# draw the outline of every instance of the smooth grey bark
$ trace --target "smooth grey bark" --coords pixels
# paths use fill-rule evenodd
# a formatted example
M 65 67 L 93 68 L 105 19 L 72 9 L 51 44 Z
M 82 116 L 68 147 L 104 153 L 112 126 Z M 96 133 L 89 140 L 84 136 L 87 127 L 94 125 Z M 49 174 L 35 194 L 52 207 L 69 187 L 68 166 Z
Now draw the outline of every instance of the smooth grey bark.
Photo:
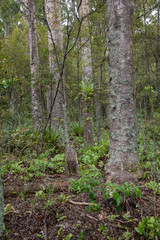
M 34 129 L 36 130 L 42 127 L 42 113 L 40 92 L 39 75 L 39 63 L 38 48 L 37 39 L 36 26 L 35 9 L 34 0 L 24 0 L 24 1 L 26 8 L 28 24 L 29 32 L 29 38 L 30 56 L 30 60 L 31 80 L 31 90 L 32 108 L 32 112 L 34 125 Z
M 110 156 L 108 161 L 106 165 L 106 171 L 110 174 L 110 178 L 116 181 L 122 181 L 134 178 L 138 173 L 139 163 L 138 165 L 137 142 L 136 110 L 135 104 L 134 89 L 133 58 L 132 33 L 132 8 L 133 0 L 107 0 L 108 33 L 109 59 L 110 71 Z
M 60 78 L 60 70 L 57 62 L 57 58 L 62 60 L 63 40 L 63 34 L 61 24 L 61 10 L 60 1 L 54 0 L 45 0 L 45 7 L 47 19 L 50 30 L 50 33 L 48 30 L 48 34 L 49 56 L 49 62 L 51 77 L 50 88 L 48 92 L 47 99 L 47 106 L 49 113 L 52 105 L 53 97 L 55 96 L 55 92 L 57 88 L 58 82 Z M 54 106 L 52 110 L 51 117 L 51 124 L 52 128 L 56 129 L 58 128 L 60 124 L 62 119 L 64 119 L 63 106 L 63 81 L 61 81 L 59 87 L 57 95 Z M 54 41 L 55 47 L 54 49 L 53 41 Z M 56 47 L 56 52 L 55 50 Z
M 89 24 L 89 20 L 86 18 L 83 23 L 82 28 L 81 43 L 83 47 L 82 48 L 81 55 L 82 53 L 82 80 L 85 84 L 93 82 L 92 81 L 92 61 L 91 50 L 90 39 Z M 87 100 L 83 96 L 82 108 L 83 106 L 83 112 L 84 132 L 84 136 L 85 144 L 86 146 L 90 146 L 94 144 L 93 133 L 93 123 L 92 104 L 93 106 L 92 100 L 91 98 Z M 88 0 L 82 0 L 80 10 L 81 18 L 89 13 L 89 5 Z
M 4 213 L 3 204 L 4 206 L 3 197 L 3 191 L 2 186 L 1 171 L 1 166 L 0 169 L 0 238 L 2 236 L 3 230 L 3 211 Z

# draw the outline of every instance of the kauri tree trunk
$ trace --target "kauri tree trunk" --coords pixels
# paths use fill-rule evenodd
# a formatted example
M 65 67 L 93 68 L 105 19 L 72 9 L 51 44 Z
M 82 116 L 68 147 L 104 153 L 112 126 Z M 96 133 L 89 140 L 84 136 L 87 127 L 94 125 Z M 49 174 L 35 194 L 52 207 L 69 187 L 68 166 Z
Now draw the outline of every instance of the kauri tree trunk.
M 85 144 L 86 146 L 90 146 L 94 144 L 93 131 L 93 115 L 92 104 L 93 106 L 92 100 L 93 102 L 92 96 L 89 96 L 87 91 L 87 85 L 92 85 L 92 62 L 91 49 L 90 40 L 89 25 L 89 21 L 87 17 L 83 22 L 82 29 L 81 39 L 82 49 L 81 53 L 82 55 L 82 80 L 86 89 L 83 88 L 84 92 L 82 93 L 83 95 L 83 100 L 82 104 L 83 110 L 84 132 L 84 136 Z M 89 5 L 88 0 L 82 0 L 80 11 L 81 18 L 89 13 Z
M 108 0 L 107 3 L 108 11 L 107 9 L 108 25 L 108 39 L 109 53 L 110 75 L 110 156 L 106 166 L 107 173 L 111 174 L 109 178 L 115 181 L 123 181 L 131 179 L 135 177 L 138 173 L 139 163 L 138 165 L 137 143 L 136 114 L 134 92 L 133 58 L 132 33 L 132 8 L 133 0 Z
M 59 127 L 61 121 L 64 117 L 63 110 L 63 83 L 61 80 L 59 87 L 56 99 L 54 105 L 53 109 L 52 110 L 52 105 L 53 99 L 55 95 L 59 79 L 60 79 L 60 71 L 57 60 L 59 61 L 59 64 L 61 64 L 63 45 L 63 36 L 61 24 L 61 12 L 60 1 L 54 0 L 45 0 L 45 4 L 47 19 L 50 31 L 48 31 L 49 56 L 49 62 L 51 77 L 50 85 L 47 98 L 47 107 L 49 112 L 52 111 L 51 118 L 51 127 L 55 129 Z
M 156 67 L 156 85 L 158 100 L 160 100 L 160 42 L 159 44 L 160 38 L 159 30 L 160 24 L 160 3 L 158 3 L 157 10 L 157 52 Z
M 25 2 L 27 9 L 27 16 L 29 31 L 29 36 L 30 56 L 30 60 L 31 80 L 31 90 L 32 106 L 32 110 L 34 125 L 34 129 L 36 130 L 42 127 L 42 115 L 41 100 L 40 93 L 39 74 L 39 61 L 38 50 L 37 39 L 36 26 L 35 9 L 34 0 L 25 0 Z

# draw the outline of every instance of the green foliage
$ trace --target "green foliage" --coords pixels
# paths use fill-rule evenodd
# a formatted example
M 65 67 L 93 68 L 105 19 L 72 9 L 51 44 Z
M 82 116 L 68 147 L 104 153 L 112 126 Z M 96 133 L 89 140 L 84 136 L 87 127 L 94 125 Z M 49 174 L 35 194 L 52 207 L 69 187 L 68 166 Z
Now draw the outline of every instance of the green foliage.
M 11 174 L 15 174 L 17 173 L 21 175 L 25 174 L 26 172 L 26 170 L 23 165 L 23 161 L 18 159 L 14 159 L 15 158 L 11 159 L 11 160 L 4 163 L 4 159 L 3 162 L 3 163 L 1 167 L 1 172 L 2 176 L 6 174 L 7 173 Z
M 109 149 L 109 141 L 110 140 L 104 139 L 102 140 L 101 140 L 99 145 L 97 144 L 94 145 L 96 146 L 93 146 L 85 148 L 81 148 L 80 151 L 79 161 L 85 169 L 85 165 L 88 169 L 88 165 L 89 167 L 98 163 L 99 162 L 99 166 L 102 167 L 104 166 L 101 160 L 101 162 L 98 161 L 101 159 L 105 157 L 107 158 Z
M 149 239 L 158 240 L 160 237 L 160 219 L 159 219 L 156 217 L 143 217 L 141 223 L 140 221 L 138 227 L 135 228 L 135 229 L 139 234 L 144 236 L 145 238 L 146 239 L 151 240 Z
M 39 199 L 43 199 L 49 197 L 49 198 L 53 196 L 51 195 L 53 195 L 56 183 L 56 181 L 53 186 L 48 186 L 46 187 L 42 186 L 41 189 L 42 190 L 40 190 L 35 193 L 35 197 Z M 52 206 L 51 205 L 51 201 L 50 203 L 48 201 L 46 205 Z M 52 202 L 53 199 L 51 199 Z
M 71 124 L 71 128 L 70 131 L 73 136 L 79 136 L 79 133 L 82 137 L 83 136 L 84 130 L 83 126 L 82 125 L 80 129 L 79 126 L 80 128 L 79 123 L 80 122 L 74 122 Z
M 3 234 L 4 236 L 8 236 L 11 232 L 11 230 L 7 229 L 4 223 L 3 224 Z
M 126 240 L 130 240 L 131 235 L 129 231 L 127 230 L 124 234 L 124 236 Z
M 69 201 L 67 200 L 73 196 L 71 195 L 67 196 L 63 193 L 59 195 L 55 198 L 53 198 L 54 187 L 50 189 L 52 190 L 48 192 L 48 187 L 46 190 L 46 196 L 49 197 L 49 198 L 45 204 L 44 208 L 47 209 L 48 209 L 52 208 L 56 201 L 58 200 L 62 202 L 63 203 Z M 57 212 L 57 217 L 59 213 L 60 212 Z
M 107 239 L 110 240 L 115 240 L 115 239 L 109 236 L 107 236 Z M 120 238 L 119 236 L 118 240 L 122 240 L 121 236 Z
M 91 81 L 87 81 L 87 82 L 82 81 L 81 84 L 81 90 L 83 94 L 83 98 L 86 100 L 90 100 L 91 96 L 92 98 L 94 94 L 94 85 Z
M 67 202 L 70 197 L 71 199 L 72 195 L 67 196 L 63 193 L 61 194 L 56 198 L 62 202 Z
M 39 234 L 37 234 L 35 235 L 41 239 L 44 239 L 43 235 Z
M 36 142 L 36 138 L 34 134 L 32 129 L 29 127 L 24 126 L 20 126 L 15 129 L 11 129 L 10 131 L 6 129 L 3 130 L 3 137 L 2 148 L 7 151 L 12 152 L 18 155 L 21 155 L 26 148 L 32 148 L 34 143 Z
M 5 173 L 14 174 L 19 174 L 21 179 L 28 180 L 33 177 L 39 177 L 43 175 L 47 172 L 51 174 L 55 172 L 60 173 L 64 172 L 65 168 L 65 159 L 64 154 L 58 154 L 54 156 L 56 157 L 50 158 L 50 155 L 54 154 L 55 150 L 54 146 L 53 148 L 47 150 L 43 153 L 38 156 L 35 153 L 27 155 L 20 159 L 18 159 L 12 156 L 13 158 L 9 161 L 11 162 L 5 162 L 3 163 L 1 169 L 2 173 L 2 177 Z
M 58 222 L 62 221 L 64 219 L 68 217 L 64 215 L 62 215 L 60 214 L 58 209 L 56 213 L 56 218 Z
M 61 232 L 64 225 L 62 225 L 59 229 L 57 233 L 57 239 L 59 237 Z
M 160 176 L 160 153 L 159 149 L 160 145 L 160 141 L 158 141 L 160 138 L 160 134 L 159 136 L 160 129 L 158 125 L 159 124 L 156 124 L 154 129 L 154 133 L 150 122 L 148 125 L 147 123 L 147 134 L 145 138 L 146 138 L 144 143 L 144 137 L 142 133 L 142 129 L 141 128 L 139 134 L 138 138 L 139 148 L 138 147 L 139 158 L 141 162 L 145 172 L 144 173 L 144 177 L 152 178 L 150 177 L 156 174 Z M 156 139 L 157 137 L 157 141 L 155 142 L 154 142 L 153 136 L 154 134 Z M 159 120 L 156 118 L 158 123 Z M 159 113 L 158 116 L 159 118 Z
M 136 196 L 142 197 L 141 191 L 140 191 L 139 187 L 137 187 L 134 183 L 130 183 L 126 182 L 122 185 L 117 184 L 110 182 L 107 183 L 101 186 L 102 190 L 103 197 L 109 199 L 113 198 L 113 204 L 116 208 L 118 212 L 120 211 L 120 207 L 124 200 L 124 196 L 129 197 L 129 196 L 131 193 L 133 198 L 134 198 L 138 197 Z
M 60 128 L 56 130 L 50 129 L 46 129 L 44 135 L 44 142 L 46 143 L 46 147 L 50 148 L 51 146 L 55 146 L 59 144 L 62 140 L 61 138 L 62 130 L 61 128 Z
M 153 190 L 154 194 L 160 194 L 160 183 L 158 183 L 155 181 L 151 181 L 149 182 L 148 182 L 144 185 L 147 185 L 145 186 Z
M 100 224 L 99 227 L 98 231 L 102 233 L 104 235 L 106 235 L 108 231 L 107 227 L 103 224 Z
M 57 171 L 55 172 L 60 173 L 64 172 L 65 168 L 65 155 L 63 154 L 57 154 L 55 157 L 50 159 L 48 163 L 48 168 L 52 169 L 52 171 Z
M 48 209 L 46 210 L 52 209 L 52 208 L 55 204 L 56 199 L 49 199 L 45 204 L 44 209 Z
M 3 19 L 7 20 L 12 17 L 18 12 L 19 8 L 18 2 L 17 4 L 14 0 L 1 0 L 1 12 Z
M 27 175 L 30 177 L 34 177 L 32 176 L 38 177 L 42 176 L 42 174 L 43 176 L 47 167 L 48 163 L 47 159 L 41 158 L 40 159 L 36 158 L 38 159 L 33 159 L 30 164 L 28 168 L 28 172 L 31 173 Z
M 83 240 L 84 238 L 84 234 L 83 230 L 81 230 L 80 235 L 79 235 L 77 240 Z
M 41 154 L 38 158 L 32 160 L 28 169 L 29 172 L 33 175 L 37 177 L 41 176 L 42 175 L 48 170 L 50 171 L 50 173 L 56 172 L 60 173 L 64 171 L 65 162 L 64 158 L 64 154 L 58 154 L 53 158 L 48 159 L 45 154 Z M 48 151 L 47 152 L 48 154 Z
M 45 187 L 42 187 L 42 189 L 36 192 L 35 195 L 36 198 L 41 199 L 46 198 L 47 195 L 45 189 L 46 191 Z
M 138 219 L 131 219 L 131 216 L 129 211 L 125 213 L 124 212 L 123 217 L 124 219 L 128 221 L 126 222 L 133 222 Z
M 108 221 L 113 221 L 121 215 L 115 215 L 114 214 L 106 216 L 106 219 L 110 220 Z
M 71 232 L 69 235 L 68 235 L 64 238 L 62 239 L 65 240 L 70 240 L 72 237 L 73 236 Z
M 71 185 L 69 188 L 70 191 L 74 191 L 78 193 L 83 192 L 88 192 L 91 200 L 93 201 L 95 197 L 95 194 L 102 179 L 102 175 L 98 169 L 94 166 L 93 166 L 89 169 L 83 170 L 81 173 L 82 176 L 81 177 L 79 180 L 74 179 L 70 179 Z
M 91 210 L 91 212 L 99 211 L 101 208 L 99 204 L 93 202 L 93 199 L 91 204 L 90 202 L 90 204 L 87 210 L 88 214 Z
M 13 206 L 11 205 L 13 204 L 8 204 L 4 207 L 4 211 L 5 215 L 7 215 L 11 213 L 11 212 L 15 212 L 15 210 Z

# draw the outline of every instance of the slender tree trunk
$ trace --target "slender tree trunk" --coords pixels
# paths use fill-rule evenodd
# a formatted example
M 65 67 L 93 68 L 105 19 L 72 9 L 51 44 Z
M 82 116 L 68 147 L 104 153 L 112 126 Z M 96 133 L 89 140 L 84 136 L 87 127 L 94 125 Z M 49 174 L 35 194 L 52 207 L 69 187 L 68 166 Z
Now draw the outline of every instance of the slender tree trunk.
M 13 103 L 16 98 L 16 94 L 14 86 L 10 86 L 12 87 L 9 87 L 9 95 L 8 95 L 9 97 L 8 102 L 10 110 L 11 108 L 12 113 L 15 113 L 16 111 L 16 103 L 13 104 Z M 12 32 L 12 27 L 10 17 L 5 23 L 5 36 L 4 34 L 5 39 L 8 39 L 9 35 L 10 36 Z
M 0 238 L 2 236 L 3 230 L 3 193 L 2 186 L 1 171 L 1 167 L 0 169 Z
M 146 15 L 146 10 L 145 1 L 143 0 L 143 7 L 144 15 L 143 13 L 144 21 L 145 38 L 145 54 L 146 70 L 146 75 L 148 79 L 149 83 L 148 81 L 149 87 L 150 97 L 149 101 L 151 112 L 151 122 L 153 138 L 154 147 L 153 151 L 154 149 L 154 158 L 156 158 L 156 147 L 155 132 L 155 128 L 154 113 L 153 96 L 152 90 L 151 73 L 150 63 L 149 59 L 148 44 L 147 30 Z M 155 173 L 154 171 L 153 173 L 153 177 L 155 177 Z M 153 170 L 155 171 L 155 169 Z
M 134 174 L 138 174 L 138 168 L 137 139 L 136 112 L 135 108 L 134 85 L 133 67 L 132 38 L 132 8 L 133 0 L 117 0 L 113 1 L 109 0 L 107 2 L 108 11 L 107 9 L 108 23 L 108 37 L 109 53 L 110 75 L 110 157 L 106 167 L 107 172 L 110 173 L 112 179 L 116 181 L 122 181 L 134 178 Z
M 9 108 L 11 109 L 12 113 L 16 113 L 17 111 L 17 105 L 15 101 L 16 99 L 16 93 L 14 85 L 13 87 L 12 85 L 9 89 L 9 102 L 8 100 L 9 104 Z
M 91 51 L 89 27 L 89 22 L 87 18 L 86 18 L 83 23 L 82 31 L 81 42 L 83 47 L 82 48 L 82 81 L 86 84 L 91 83 L 92 81 L 92 64 Z M 92 112 L 93 114 L 92 107 L 93 103 L 92 102 L 92 98 L 85 99 L 87 98 L 83 97 L 83 101 L 82 105 L 83 109 L 84 132 L 84 138 L 86 147 L 94 144 L 93 133 L 93 121 Z M 81 16 L 82 17 L 89 13 L 89 5 L 88 0 L 82 0 L 80 12 Z
M 48 92 L 47 101 L 48 110 L 50 113 L 51 105 L 52 107 L 53 96 L 55 96 L 55 93 L 60 76 L 60 70 L 57 62 L 57 58 L 62 60 L 63 40 L 63 36 L 61 24 L 61 11 L 60 0 L 59 1 L 55 0 L 46 0 L 45 3 L 47 19 L 50 30 L 50 32 L 48 31 L 49 56 L 49 61 L 50 71 L 51 75 L 50 88 Z M 61 121 L 64 117 L 63 108 L 63 82 L 61 82 L 59 88 L 58 92 L 52 112 L 51 117 L 51 126 L 55 129 L 59 127 Z M 54 47 L 53 42 L 53 40 L 55 45 Z
M 4 38 L 6 39 L 10 36 L 12 31 L 11 25 L 11 21 L 9 18 L 8 21 L 5 22 L 5 33 Z
M 25 4 L 27 8 L 27 16 L 29 31 L 29 36 L 30 56 L 30 60 L 31 80 L 31 88 L 32 108 L 32 112 L 33 116 L 34 128 L 36 130 L 42 127 L 42 113 L 41 102 L 40 93 L 39 74 L 39 61 L 38 50 L 37 39 L 36 26 L 35 9 L 34 0 L 25 0 Z
M 77 50 L 78 48 L 77 55 L 77 85 L 79 85 L 81 80 L 80 77 L 80 54 L 79 47 L 80 39 L 77 43 Z M 79 96 L 78 101 L 78 117 L 79 131 L 79 137 L 81 137 L 81 119 L 82 121 L 81 117 L 82 119 L 81 112 L 81 96 Z M 80 92 L 80 89 L 79 90 Z
M 102 119 L 101 103 L 101 92 L 102 76 L 102 63 L 100 66 L 100 72 L 98 78 L 98 91 L 96 101 L 96 113 L 97 129 L 97 137 L 98 143 L 99 145 L 101 135 L 101 131 L 100 131 Z
M 1 165 L 0 168 L 0 237 L 2 236 L 3 230 L 3 214 L 4 212 L 3 207 L 4 204 L 3 199 L 3 191 L 2 186 L 1 171 Z M 2 150 L 2 140 L 0 135 L 0 156 L 1 158 Z M 1 121 L 1 112 L 0 114 L 0 133 L 2 129 L 1 128 L 2 128 Z
M 158 99 L 160 102 L 160 42 L 159 44 L 160 38 L 159 32 L 160 24 L 160 3 L 158 3 L 157 12 L 157 53 L 156 68 L 156 86 Z

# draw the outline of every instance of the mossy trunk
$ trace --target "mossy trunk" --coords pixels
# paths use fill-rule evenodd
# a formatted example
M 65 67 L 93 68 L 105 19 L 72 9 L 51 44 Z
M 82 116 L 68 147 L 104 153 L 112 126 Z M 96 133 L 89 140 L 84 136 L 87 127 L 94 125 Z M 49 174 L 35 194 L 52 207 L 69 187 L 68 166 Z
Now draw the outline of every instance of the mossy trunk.
M 107 2 L 108 11 L 107 9 L 108 25 L 108 37 L 109 53 L 110 75 L 110 156 L 109 160 L 106 165 L 106 169 L 113 177 L 115 181 L 130 179 L 137 174 L 139 169 L 137 149 L 137 140 L 136 117 L 134 90 L 133 58 L 133 54 L 132 33 L 132 8 L 133 0 L 117 0 L 113 1 L 109 0 Z

